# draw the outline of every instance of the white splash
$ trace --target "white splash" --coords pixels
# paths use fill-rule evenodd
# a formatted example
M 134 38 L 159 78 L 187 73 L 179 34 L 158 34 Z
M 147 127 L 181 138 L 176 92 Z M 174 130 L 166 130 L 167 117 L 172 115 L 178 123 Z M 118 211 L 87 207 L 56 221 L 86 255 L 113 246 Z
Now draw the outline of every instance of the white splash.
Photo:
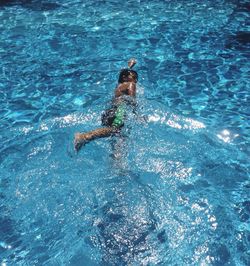
M 148 118 L 148 122 L 158 122 L 161 124 L 165 124 L 173 128 L 179 129 L 182 130 L 194 130 L 206 128 L 206 127 L 203 123 L 193 119 L 189 118 L 184 118 L 174 114 L 165 113 L 161 114 L 156 113 L 152 115 L 149 115 Z
M 226 143 L 231 143 L 235 138 L 239 136 L 239 134 L 232 134 L 229 130 L 225 129 L 223 131 L 218 134 L 217 135 L 218 138 Z

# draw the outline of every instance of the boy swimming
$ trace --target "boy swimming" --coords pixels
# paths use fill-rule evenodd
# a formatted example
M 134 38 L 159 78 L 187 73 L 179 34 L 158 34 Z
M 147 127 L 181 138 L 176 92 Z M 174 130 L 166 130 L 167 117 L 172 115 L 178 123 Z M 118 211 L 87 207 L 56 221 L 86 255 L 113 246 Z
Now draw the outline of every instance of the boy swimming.
M 74 139 L 74 147 L 76 151 L 79 151 L 82 146 L 88 142 L 98 138 L 108 137 L 115 134 L 119 133 L 124 124 L 125 113 L 126 105 L 134 103 L 133 99 L 135 99 L 136 93 L 136 84 L 138 79 L 138 75 L 136 71 L 132 70 L 133 66 L 137 63 L 135 59 L 130 59 L 128 62 L 128 68 L 121 70 L 119 75 L 118 84 L 114 92 L 114 97 L 112 107 L 104 112 L 102 116 L 102 124 L 104 127 L 93 130 L 88 132 L 80 133 L 76 133 Z

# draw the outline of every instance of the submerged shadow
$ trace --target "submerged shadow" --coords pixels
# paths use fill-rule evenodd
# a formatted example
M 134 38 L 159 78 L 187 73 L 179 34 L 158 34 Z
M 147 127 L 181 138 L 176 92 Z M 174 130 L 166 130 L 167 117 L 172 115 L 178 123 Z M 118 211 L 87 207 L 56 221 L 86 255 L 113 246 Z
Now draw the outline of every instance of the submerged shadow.
M 237 32 L 233 35 L 230 36 L 225 46 L 225 48 L 229 49 L 244 50 L 248 49 L 250 44 L 250 32 L 242 31 L 238 31 L 240 32 Z
M 0 255 L 1 259 L 5 258 L 6 260 L 10 258 L 10 257 L 14 258 L 14 253 L 12 250 L 16 249 L 14 248 L 19 248 L 22 242 L 20 238 L 20 235 L 17 229 L 17 223 L 11 217 L 11 211 L 5 202 L 9 201 L 8 200 L 8 199 L 4 192 L 7 188 L 9 185 L 9 179 L 0 177 L 0 214 L 1 212 L 0 219 Z
M 238 2 L 236 7 L 236 11 L 239 12 L 246 12 L 250 11 L 250 2 Z
M 249 49 L 250 39 L 250 32 L 246 30 L 242 30 L 240 31 L 232 32 L 227 38 L 225 45 L 225 48 L 230 50 L 234 50 L 245 51 Z M 235 7 L 232 13 L 229 17 L 229 19 L 227 25 L 228 27 L 228 24 L 234 24 L 237 19 L 238 21 L 239 17 L 240 17 L 245 20 L 245 23 L 247 23 L 247 17 L 250 10 L 250 2 L 248 1 L 234 1 Z M 230 25 L 229 28 L 231 28 Z
M 155 246 L 166 245 L 167 240 L 167 236 L 164 230 L 159 232 L 158 227 L 158 221 L 152 209 L 151 203 L 152 193 L 142 184 L 137 179 L 140 178 L 130 171 L 123 171 L 123 175 L 117 177 L 112 180 L 108 180 L 103 190 L 109 191 L 109 196 L 106 197 L 104 204 L 96 199 L 97 202 L 94 215 L 95 225 L 92 233 L 85 237 L 85 243 L 99 249 L 102 255 L 102 265 L 136 265 L 143 259 L 153 254 Z
M 59 8 L 63 6 L 55 2 L 42 1 L 34 0 L 1 0 L 0 3 L 0 7 L 17 6 L 21 6 L 21 7 L 29 9 L 33 11 L 51 11 Z

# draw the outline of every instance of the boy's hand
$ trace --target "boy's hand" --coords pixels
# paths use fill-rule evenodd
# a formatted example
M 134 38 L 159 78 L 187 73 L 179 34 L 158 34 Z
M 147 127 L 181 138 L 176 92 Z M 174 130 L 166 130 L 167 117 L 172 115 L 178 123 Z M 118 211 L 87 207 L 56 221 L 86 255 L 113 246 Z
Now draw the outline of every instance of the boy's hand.
M 129 68 L 133 68 L 133 66 L 137 63 L 136 60 L 137 59 L 131 58 L 128 62 L 128 66 Z

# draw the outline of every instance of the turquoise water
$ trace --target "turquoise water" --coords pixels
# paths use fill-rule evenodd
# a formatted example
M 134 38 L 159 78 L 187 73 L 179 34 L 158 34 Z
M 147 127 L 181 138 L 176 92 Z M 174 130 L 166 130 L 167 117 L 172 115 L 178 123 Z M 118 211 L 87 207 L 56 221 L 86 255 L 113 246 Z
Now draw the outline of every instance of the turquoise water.
M 250 265 L 250 254 L 249 147 L 249 101 L 249 44 L 250 40 L 249 5 L 248 1 L 126 1 L 80 1 L 72 0 L 22 1 L 0 1 L 0 120 L 0 265 L 218 265 Z M 89 143 L 76 155 L 71 148 L 74 132 L 90 130 L 101 126 L 101 113 L 110 103 L 120 70 L 131 56 L 139 60 L 135 68 L 139 75 L 137 116 L 128 112 L 123 137 L 102 139 Z

